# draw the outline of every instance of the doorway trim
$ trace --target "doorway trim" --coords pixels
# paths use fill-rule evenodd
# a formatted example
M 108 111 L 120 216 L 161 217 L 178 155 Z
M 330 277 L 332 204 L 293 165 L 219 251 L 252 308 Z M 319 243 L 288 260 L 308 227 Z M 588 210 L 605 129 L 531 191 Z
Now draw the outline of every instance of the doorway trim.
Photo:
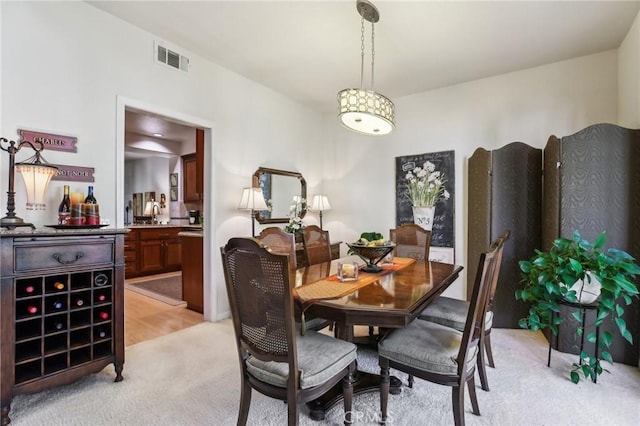
M 206 119 L 147 102 L 117 95 L 116 127 L 116 212 L 124 212 L 124 162 L 125 140 L 125 108 L 131 108 L 144 111 L 163 116 L 190 126 L 203 128 L 205 132 L 204 139 L 204 175 L 203 190 L 206 195 L 203 205 L 204 213 L 204 223 L 208 225 L 203 228 L 203 260 L 212 258 L 212 245 L 215 240 L 215 201 L 212 190 L 215 186 L 213 168 L 213 130 L 215 126 L 211 120 Z M 203 262 L 203 315 L 205 321 L 217 321 L 217 292 L 214 285 L 216 272 L 211 262 Z M 124 228 L 124 215 L 116 213 L 116 227 Z

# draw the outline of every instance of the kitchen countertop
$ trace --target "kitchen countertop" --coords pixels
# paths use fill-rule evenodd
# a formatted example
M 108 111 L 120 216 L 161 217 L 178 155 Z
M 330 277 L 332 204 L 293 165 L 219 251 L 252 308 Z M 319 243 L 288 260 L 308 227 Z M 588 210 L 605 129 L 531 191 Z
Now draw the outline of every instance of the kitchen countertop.
M 194 230 L 190 231 L 183 231 L 178 233 L 178 236 L 183 237 L 190 237 L 203 238 L 203 234 L 202 230 L 198 231 Z
M 201 230 L 203 225 L 191 225 L 169 224 L 156 225 L 144 224 L 136 224 L 134 225 L 127 225 L 127 228 L 133 229 L 137 229 L 160 228 L 182 228 L 187 229 Z

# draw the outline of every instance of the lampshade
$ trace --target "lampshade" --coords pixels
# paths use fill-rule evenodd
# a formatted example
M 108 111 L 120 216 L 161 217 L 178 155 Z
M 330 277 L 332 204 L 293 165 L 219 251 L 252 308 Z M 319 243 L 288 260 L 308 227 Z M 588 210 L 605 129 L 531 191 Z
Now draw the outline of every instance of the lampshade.
M 395 125 L 395 107 L 392 101 L 383 95 L 374 91 L 374 59 L 375 55 L 374 34 L 374 23 L 379 21 L 379 13 L 376 7 L 367 0 L 357 0 L 356 5 L 357 10 L 361 17 L 361 61 L 360 88 L 350 88 L 340 91 L 337 96 L 338 104 L 338 116 L 342 125 L 347 128 L 358 133 L 369 135 L 384 135 L 390 133 Z M 364 88 L 363 80 L 364 74 L 364 58 L 365 54 L 364 43 L 364 20 L 371 22 L 371 88 L 368 90 Z
M 146 202 L 143 214 L 146 216 L 151 216 L 154 214 L 154 210 L 156 213 L 160 213 L 160 206 L 158 202 L 154 201 L 150 201 Z
M 312 211 L 324 211 L 332 209 L 328 199 L 329 198 L 325 195 L 314 195 L 312 202 L 312 205 L 310 209 Z
M 242 195 L 241 200 L 238 206 L 238 210 L 268 210 L 263 193 L 262 188 L 244 188 Z
M 45 197 L 46 190 L 51 180 L 57 173 L 58 169 L 54 167 L 43 164 L 25 163 L 19 163 L 15 165 L 15 170 L 22 175 L 25 185 L 27 193 L 27 199 L 26 208 L 29 210 L 43 210 L 46 208 Z

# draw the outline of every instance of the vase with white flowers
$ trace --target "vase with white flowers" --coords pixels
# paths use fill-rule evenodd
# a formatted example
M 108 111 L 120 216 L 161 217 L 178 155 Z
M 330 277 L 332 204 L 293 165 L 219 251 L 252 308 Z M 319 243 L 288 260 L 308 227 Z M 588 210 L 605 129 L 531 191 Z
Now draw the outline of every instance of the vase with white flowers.
M 442 199 L 449 199 L 450 195 L 445 186 L 446 181 L 443 173 L 437 171 L 434 163 L 427 161 L 421 166 L 417 166 L 412 170 L 408 171 L 405 177 L 406 185 L 408 192 L 408 196 L 412 203 L 414 223 L 430 231 L 432 230 L 436 202 Z
M 290 205 L 289 214 L 289 221 L 284 230 L 287 232 L 295 234 L 300 234 L 304 228 L 304 224 L 302 220 L 302 214 L 305 208 L 306 204 L 306 199 L 299 196 L 294 196 L 292 204 Z

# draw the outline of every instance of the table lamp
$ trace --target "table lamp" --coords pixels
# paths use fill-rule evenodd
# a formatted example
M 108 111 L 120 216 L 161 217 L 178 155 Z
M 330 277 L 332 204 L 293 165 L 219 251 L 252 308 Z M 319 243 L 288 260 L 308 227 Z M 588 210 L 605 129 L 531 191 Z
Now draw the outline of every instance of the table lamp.
M 252 236 L 255 236 L 255 212 L 261 210 L 269 210 L 265 200 L 263 193 L 262 188 L 252 187 L 254 188 L 244 188 L 242 194 L 241 200 L 238 206 L 238 210 L 247 210 L 251 211 L 252 231 Z
M 330 210 L 331 208 L 327 195 L 318 194 L 320 195 L 314 195 L 311 206 L 310 210 L 319 212 L 320 227 L 322 230 L 322 221 L 323 211 Z
M 0 220 L 0 227 L 11 229 L 28 226 L 35 230 L 35 225 L 26 222 L 15 214 L 15 196 L 14 179 L 15 171 L 17 171 L 22 175 L 27 191 L 27 201 L 26 206 L 28 210 L 44 210 L 46 206 L 44 198 L 49 182 L 58 173 L 58 168 L 48 164 L 42 157 L 40 153 L 44 148 L 44 145 L 40 142 L 23 141 L 19 143 L 4 138 L 0 138 L 0 149 L 9 154 L 9 170 L 7 200 L 7 215 Z M 26 146 L 30 147 L 35 151 L 35 155 L 20 163 L 15 163 L 15 155 L 19 150 Z M 2 144 L 8 144 L 6 148 Z

